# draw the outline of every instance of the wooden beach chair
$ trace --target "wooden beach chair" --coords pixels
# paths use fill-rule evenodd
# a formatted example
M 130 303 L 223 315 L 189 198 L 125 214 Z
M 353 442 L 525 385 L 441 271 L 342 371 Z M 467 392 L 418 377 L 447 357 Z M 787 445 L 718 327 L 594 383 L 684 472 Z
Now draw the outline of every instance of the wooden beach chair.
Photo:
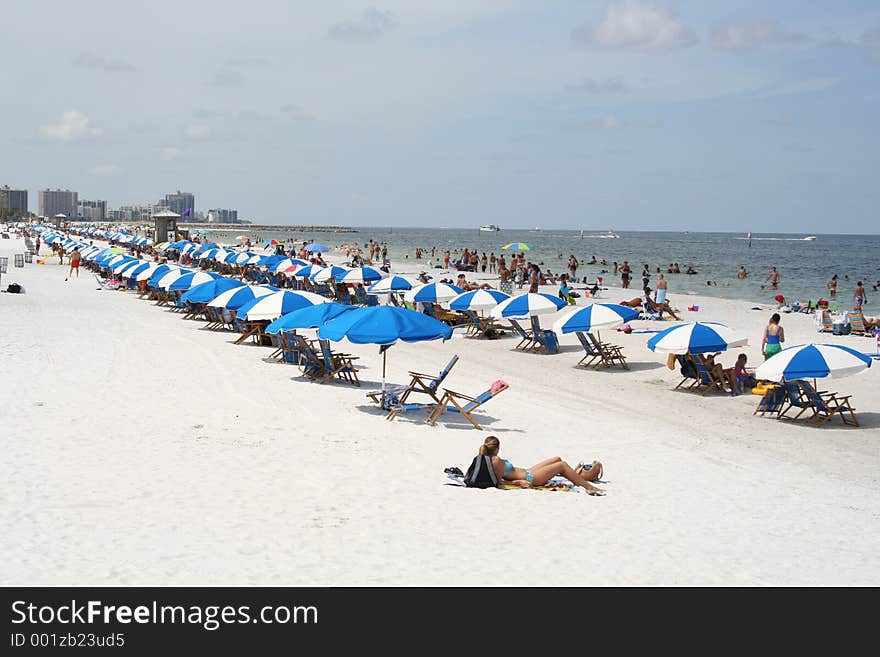
M 471 323 L 467 326 L 467 334 L 471 337 L 479 339 L 483 338 L 494 339 L 504 334 L 504 328 L 492 318 L 481 317 L 474 311 L 464 311 L 469 318 Z
M 319 340 L 324 366 L 324 376 L 317 382 L 324 383 L 332 379 L 334 376 L 359 387 L 360 383 L 357 374 L 357 370 L 352 361 L 358 358 L 347 354 L 332 352 L 330 345 L 328 340 Z
M 296 335 L 296 331 L 279 331 L 281 350 L 281 361 L 290 364 L 299 365 L 301 360 L 301 352 L 295 339 Z
M 788 396 L 786 390 L 783 386 L 775 386 L 768 389 L 766 393 L 761 398 L 752 415 L 760 414 L 763 416 L 769 413 L 778 416 L 782 411 Z
M 724 382 L 707 369 L 698 356 L 690 355 L 691 360 L 699 376 L 699 385 L 694 390 L 705 396 L 709 391 L 717 389 L 722 392 L 726 392 Z
M 592 344 L 594 349 L 602 354 L 602 359 L 605 366 L 611 366 L 615 364 L 619 364 L 625 369 L 629 370 L 628 364 L 620 346 L 609 343 L 602 342 L 590 332 L 586 332 L 587 337 Z
M 798 406 L 801 410 L 793 417 L 786 417 L 784 411 L 778 418 L 795 420 L 807 411 L 812 415 L 806 419 L 806 423 L 816 427 L 821 427 L 832 419 L 835 414 L 839 415 L 844 423 L 851 426 L 860 426 L 853 407 L 850 402 L 851 395 L 839 396 L 835 393 L 824 391 L 817 391 L 807 380 L 797 380 L 790 382 L 786 382 L 790 402 L 790 406 Z M 791 402 L 794 394 L 798 395 L 797 404 Z M 797 389 L 797 394 L 791 391 Z
M 320 381 L 324 379 L 325 371 L 325 365 L 323 357 L 319 356 L 311 344 L 301 336 L 294 333 L 292 336 L 288 333 L 288 340 L 292 337 L 299 352 L 300 356 L 299 365 L 303 375 L 315 381 Z
M 531 332 L 522 327 L 517 320 L 511 318 L 507 319 L 514 332 L 520 337 L 520 342 L 513 348 L 517 350 L 529 351 L 533 349 L 536 342 Z
M 540 351 L 546 354 L 554 354 L 559 353 L 559 345 L 557 335 L 551 330 L 541 328 L 539 320 L 537 316 L 531 316 L 531 320 L 532 334 L 536 340 L 535 350 Z
M 505 383 L 494 391 L 490 388 L 476 397 L 472 397 L 444 388 L 444 394 L 441 398 L 440 402 L 430 413 L 426 421 L 433 426 L 447 410 L 459 413 L 469 421 L 476 429 L 481 430 L 481 426 L 474 420 L 473 415 L 482 405 L 508 388 Z
M 601 366 L 604 362 L 604 358 L 602 352 L 595 349 L 587 337 L 583 332 L 577 331 L 576 335 L 584 350 L 585 354 L 577 364 L 577 366 L 589 367 L 595 363 L 593 362 L 600 361 L 595 367 Z
M 386 419 L 392 420 L 407 409 L 408 399 L 411 393 L 419 393 L 427 395 L 434 402 L 425 402 L 430 406 L 441 403 L 437 391 L 459 359 L 459 355 L 454 355 L 438 375 L 434 375 L 410 371 L 411 381 L 404 391 L 400 394 L 398 402 L 390 409 Z M 374 402 L 382 404 L 381 391 L 368 394 Z M 420 404 L 420 410 L 426 410 L 425 404 Z
M 263 331 L 270 322 L 266 320 L 258 320 L 254 321 L 241 321 L 239 325 L 241 329 L 241 336 L 233 343 L 237 345 L 241 344 L 249 338 L 253 339 L 256 344 L 270 344 L 266 335 Z

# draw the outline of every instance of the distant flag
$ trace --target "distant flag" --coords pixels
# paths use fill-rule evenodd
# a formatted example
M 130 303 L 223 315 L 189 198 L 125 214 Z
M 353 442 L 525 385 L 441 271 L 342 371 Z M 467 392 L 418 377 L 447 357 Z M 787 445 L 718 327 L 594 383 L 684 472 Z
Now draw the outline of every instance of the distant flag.
M 190 208 L 186 208 L 182 213 L 181 216 L 190 216 L 192 212 Z

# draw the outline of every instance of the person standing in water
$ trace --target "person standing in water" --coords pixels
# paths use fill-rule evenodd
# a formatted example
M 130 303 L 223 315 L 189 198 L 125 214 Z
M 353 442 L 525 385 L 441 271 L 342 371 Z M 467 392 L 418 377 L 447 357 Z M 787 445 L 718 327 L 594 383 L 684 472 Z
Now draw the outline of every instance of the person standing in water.
M 863 285 L 862 281 L 858 281 L 856 289 L 855 289 L 853 298 L 854 302 L 854 307 L 853 305 L 855 311 L 861 311 L 863 303 L 867 303 L 866 293 Z
M 773 266 L 770 273 L 767 278 L 765 282 L 769 282 L 771 289 L 775 290 L 777 289 L 780 278 L 777 268 Z
M 838 275 L 834 274 L 831 279 L 827 285 L 829 293 L 829 296 L 832 300 L 836 298 L 837 288 L 837 283 Z
M 781 319 L 779 313 L 774 313 L 771 317 L 769 322 L 764 332 L 762 342 L 762 353 L 764 354 L 765 360 L 778 353 L 783 349 L 781 343 L 785 342 L 784 330 L 779 323 Z

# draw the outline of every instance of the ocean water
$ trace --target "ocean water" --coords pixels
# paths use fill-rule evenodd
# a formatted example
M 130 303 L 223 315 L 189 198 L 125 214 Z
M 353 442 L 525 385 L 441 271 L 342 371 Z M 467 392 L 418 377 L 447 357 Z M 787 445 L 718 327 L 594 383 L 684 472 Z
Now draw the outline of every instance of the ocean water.
M 413 264 L 417 246 L 427 251 L 421 262 L 426 269 L 432 246 L 437 250 L 432 264 L 442 263 L 443 251 L 450 249 L 454 254 L 464 248 L 499 255 L 504 244 L 523 241 L 532 247 L 525 258 L 556 274 L 566 271 L 568 256 L 573 253 L 581 263 L 577 274 L 593 280 L 600 274 L 607 284 L 620 285 L 620 277 L 613 275 L 612 262 L 628 260 L 633 273 L 631 287 L 640 290 L 642 265 L 648 264 L 653 288 L 658 266 L 669 282 L 670 294 L 692 293 L 769 303 L 777 293 L 789 300 L 805 302 L 828 296 L 827 284 L 833 274 L 839 275 L 837 300 L 842 308 L 849 307 L 857 279 L 864 282 L 868 296 L 867 315 L 880 306 L 880 297 L 871 288 L 880 278 L 880 235 L 834 235 L 816 234 L 816 240 L 804 240 L 804 235 L 754 233 L 751 244 L 743 233 L 651 232 L 616 231 L 616 239 L 601 231 L 547 230 L 536 232 L 525 230 L 502 230 L 493 234 L 470 229 L 361 227 L 354 233 L 304 233 L 270 232 L 250 227 L 235 232 L 208 232 L 209 239 L 225 243 L 234 242 L 233 236 L 245 233 L 259 240 L 273 239 L 316 240 L 331 247 L 356 242 L 362 245 L 371 240 L 387 243 L 392 265 Z M 773 265 L 778 268 L 781 283 L 778 290 L 761 289 Z M 690 265 L 698 274 L 666 274 L 667 265 L 677 261 L 683 273 Z M 583 264 L 595 256 L 600 261 L 605 258 L 609 266 Z M 742 264 L 750 274 L 745 280 L 738 280 L 737 273 Z

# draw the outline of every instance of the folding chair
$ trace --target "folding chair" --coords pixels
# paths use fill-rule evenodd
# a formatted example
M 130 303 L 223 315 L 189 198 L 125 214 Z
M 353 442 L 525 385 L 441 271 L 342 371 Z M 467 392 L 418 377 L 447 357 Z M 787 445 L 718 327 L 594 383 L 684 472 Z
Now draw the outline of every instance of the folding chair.
M 483 429 L 472 416 L 482 405 L 505 390 L 509 387 L 505 384 L 493 392 L 490 388 L 476 397 L 472 397 L 446 389 L 444 389 L 444 395 L 428 417 L 427 422 L 434 426 L 439 418 L 447 411 L 460 413 L 464 417 L 478 430 Z

